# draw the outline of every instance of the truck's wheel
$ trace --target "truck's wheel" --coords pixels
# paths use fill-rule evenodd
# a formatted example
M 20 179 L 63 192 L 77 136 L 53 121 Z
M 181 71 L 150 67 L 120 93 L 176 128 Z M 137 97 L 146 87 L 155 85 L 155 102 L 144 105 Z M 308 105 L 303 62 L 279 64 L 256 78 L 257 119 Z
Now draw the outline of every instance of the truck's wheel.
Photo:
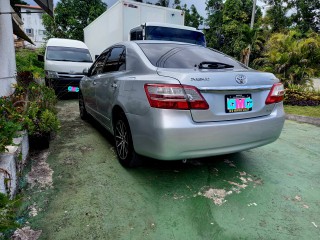
M 82 120 L 86 120 L 88 119 L 88 115 L 89 115 L 87 111 L 86 110 L 84 101 L 83 96 L 80 91 L 79 93 L 79 108 L 80 116 Z
M 131 168 L 136 167 L 140 165 L 140 160 L 139 156 L 134 150 L 130 128 L 127 120 L 123 112 L 117 116 L 117 117 L 115 121 L 114 130 L 114 134 L 116 151 L 119 161 L 121 165 L 127 168 Z

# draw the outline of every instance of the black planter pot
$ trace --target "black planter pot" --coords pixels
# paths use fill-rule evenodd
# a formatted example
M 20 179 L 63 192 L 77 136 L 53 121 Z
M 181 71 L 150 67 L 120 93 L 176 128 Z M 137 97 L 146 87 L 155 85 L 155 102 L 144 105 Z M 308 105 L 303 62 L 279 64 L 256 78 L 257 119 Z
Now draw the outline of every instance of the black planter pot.
M 48 133 L 43 133 L 40 135 L 29 135 L 29 146 L 31 149 L 40 150 L 46 149 L 49 148 L 50 138 L 50 132 Z

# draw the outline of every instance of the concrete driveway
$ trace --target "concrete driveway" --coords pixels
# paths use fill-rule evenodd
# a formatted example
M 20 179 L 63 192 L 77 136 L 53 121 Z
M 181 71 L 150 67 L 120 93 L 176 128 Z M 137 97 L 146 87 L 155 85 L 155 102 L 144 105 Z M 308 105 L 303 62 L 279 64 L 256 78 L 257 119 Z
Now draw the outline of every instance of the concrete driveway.
M 41 154 L 49 154 L 46 163 L 47 170 L 38 172 L 49 173 L 45 178 L 50 180 L 41 185 L 41 181 L 34 181 L 33 187 L 27 190 L 26 195 L 30 217 L 27 218 L 33 229 L 42 230 L 41 239 L 160 239 L 294 239 L 320 239 L 320 128 L 316 126 L 287 121 L 279 140 L 269 145 L 240 153 L 190 161 L 185 164 L 181 162 L 169 162 L 146 160 L 143 166 L 137 169 L 124 169 L 118 162 L 114 151 L 112 137 L 97 124 L 85 122 L 79 118 L 77 100 L 67 100 L 58 102 L 59 116 L 62 122 L 62 129 L 51 145 L 49 151 Z M 36 169 L 40 161 L 33 160 L 32 170 Z

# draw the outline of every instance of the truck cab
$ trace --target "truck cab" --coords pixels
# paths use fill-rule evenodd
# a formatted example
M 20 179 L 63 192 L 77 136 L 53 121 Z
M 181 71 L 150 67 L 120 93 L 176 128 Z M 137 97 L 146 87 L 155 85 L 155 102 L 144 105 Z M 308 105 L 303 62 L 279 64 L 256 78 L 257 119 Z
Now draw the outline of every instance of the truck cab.
M 160 23 L 152 22 L 148 22 L 130 30 L 129 36 L 129 40 L 133 41 L 134 40 L 159 40 L 170 41 L 183 42 L 195 44 L 203 46 L 206 46 L 205 35 L 200 31 L 195 28 L 191 27 L 172 24 Z

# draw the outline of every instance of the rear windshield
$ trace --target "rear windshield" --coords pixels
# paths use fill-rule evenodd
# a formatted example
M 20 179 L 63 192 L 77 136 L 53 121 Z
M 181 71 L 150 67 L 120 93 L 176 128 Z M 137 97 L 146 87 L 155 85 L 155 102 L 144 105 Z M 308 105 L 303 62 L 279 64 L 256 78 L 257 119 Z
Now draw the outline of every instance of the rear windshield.
M 92 62 L 92 59 L 88 49 L 85 49 L 68 47 L 48 46 L 47 48 L 46 59 L 48 60 L 57 61 L 61 61 L 80 62 Z
M 145 32 L 146 36 L 145 40 L 159 40 L 170 41 L 183 42 L 195 44 L 203 46 L 206 44 L 204 34 L 200 32 L 196 31 L 181 29 L 167 27 L 155 26 L 146 26 Z
M 230 57 L 221 53 L 215 51 L 208 48 L 203 47 L 194 45 L 188 45 L 164 43 L 139 43 L 140 47 L 145 54 L 149 60 L 154 66 L 164 68 L 182 68 L 184 69 L 193 68 L 203 62 L 218 62 L 223 64 L 227 64 L 233 66 L 233 69 L 243 69 L 247 67 Z

